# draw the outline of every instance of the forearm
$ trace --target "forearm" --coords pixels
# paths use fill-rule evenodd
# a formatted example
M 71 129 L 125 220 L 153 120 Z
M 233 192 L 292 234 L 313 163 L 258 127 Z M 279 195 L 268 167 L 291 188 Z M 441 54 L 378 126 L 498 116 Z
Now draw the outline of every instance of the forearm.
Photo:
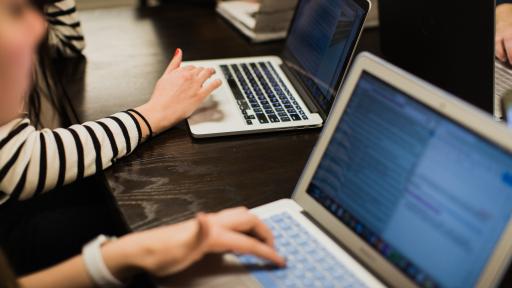
M 169 239 L 158 237 L 154 237 L 146 232 L 133 233 L 114 241 L 108 242 L 101 247 L 101 254 L 104 262 L 109 272 L 117 279 L 123 283 L 128 283 L 133 276 L 140 272 L 145 271 L 165 275 L 169 272 L 173 271 L 172 267 L 176 266 L 176 261 L 184 254 L 190 255 L 195 253 L 191 251 L 184 251 L 183 247 L 179 247 L 181 235 L 176 235 L 166 230 L 168 228 L 155 228 L 153 233 L 165 234 Z M 87 269 L 82 255 L 78 255 L 55 266 L 46 269 L 20 278 L 19 281 L 22 287 L 39 287 L 43 288 L 64 287 L 78 288 L 87 287 L 95 287 L 94 283 Z M 179 230 L 173 232 L 183 232 L 188 229 L 197 230 L 196 225 L 191 220 L 174 226 Z M 163 239 L 165 239 L 166 245 L 170 245 L 175 247 L 175 249 L 171 249 L 163 255 L 159 249 L 153 242 Z M 184 238 L 189 233 L 185 233 Z M 173 254 L 178 251 L 178 255 Z
M 94 284 L 86 268 L 82 255 L 78 255 L 53 267 L 25 276 L 19 279 L 22 287 L 41 287 L 39 288 L 68 287 L 78 288 L 85 287 L 94 287 Z M 145 258 L 137 247 L 127 247 L 126 242 L 120 240 L 105 244 L 101 249 L 104 261 L 111 273 L 118 279 L 126 283 L 136 273 L 142 269 L 136 260 Z
M 278 255 L 274 248 L 274 242 L 271 230 L 260 220 L 246 208 L 240 207 L 212 214 L 198 214 L 196 218 L 176 224 L 152 229 L 127 235 L 117 240 L 105 243 L 101 248 L 101 256 L 106 267 L 113 276 L 123 283 L 128 283 L 130 278 L 141 271 L 145 271 L 156 277 L 165 277 L 182 271 L 203 257 L 206 253 L 222 253 L 229 251 L 236 253 L 251 254 L 269 260 L 282 267 L 286 264 L 285 259 Z M 37 273 L 24 277 L 20 280 L 23 287 L 90 287 L 94 284 L 82 256 L 77 256 L 61 264 Z M 88 246 L 86 253 L 94 252 L 95 246 Z M 94 274 L 96 279 L 106 279 L 98 276 L 105 273 Z
M 85 43 L 79 19 L 76 10 L 75 0 L 51 0 L 44 8 L 44 13 L 49 25 L 48 29 L 49 37 L 49 42 L 52 47 L 61 54 L 65 56 L 73 56 L 80 55 L 85 47 Z
M 72 126 L 67 129 L 44 130 L 38 131 L 26 120 L 16 119 L 0 128 L 0 189 L 3 193 L 0 198 L 0 203 L 8 198 L 27 199 L 49 190 L 75 181 L 94 174 L 108 167 L 118 159 L 132 152 L 147 134 L 147 129 L 140 119 L 131 113 L 122 112 L 100 120 Z
M 39 287 L 43 288 L 48 287 L 48 288 L 59 287 L 92 287 L 94 286 L 91 279 L 87 273 L 83 260 L 81 256 L 77 256 L 50 268 L 29 275 L 21 278 L 20 281 L 21 287 Z

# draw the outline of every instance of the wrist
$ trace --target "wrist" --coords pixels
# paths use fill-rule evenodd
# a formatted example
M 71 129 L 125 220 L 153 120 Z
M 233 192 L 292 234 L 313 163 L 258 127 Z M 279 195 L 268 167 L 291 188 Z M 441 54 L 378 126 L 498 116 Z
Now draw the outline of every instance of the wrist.
M 136 108 L 135 109 L 143 115 L 148 121 L 155 135 L 160 133 L 169 128 L 173 126 L 179 122 L 179 117 L 175 116 L 178 114 L 171 110 L 162 111 L 161 107 L 159 107 L 150 101 Z
M 134 109 L 136 110 L 144 116 L 149 123 L 154 134 L 156 134 L 161 131 L 160 130 L 158 123 L 159 123 L 159 115 L 153 110 L 149 102 L 135 108 Z M 146 125 L 140 117 L 139 118 L 137 114 L 137 119 L 139 120 L 139 124 L 143 127 L 148 130 L 146 127 Z
M 120 252 L 123 256 L 124 260 L 119 271 L 132 271 L 132 274 L 128 273 L 128 275 L 133 275 L 133 271 L 145 271 L 158 277 L 168 276 L 182 270 L 198 260 L 204 255 L 205 250 L 198 238 L 199 234 L 199 226 L 195 218 L 185 222 L 155 229 L 149 231 L 133 233 L 122 238 L 118 241 L 116 249 L 129 252 Z
M 104 245 L 101 250 L 105 264 L 109 270 L 116 278 L 125 283 L 136 274 L 144 270 L 140 261 L 142 254 L 137 247 L 130 247 L 126 240 L 126 236 L 117 240 Z

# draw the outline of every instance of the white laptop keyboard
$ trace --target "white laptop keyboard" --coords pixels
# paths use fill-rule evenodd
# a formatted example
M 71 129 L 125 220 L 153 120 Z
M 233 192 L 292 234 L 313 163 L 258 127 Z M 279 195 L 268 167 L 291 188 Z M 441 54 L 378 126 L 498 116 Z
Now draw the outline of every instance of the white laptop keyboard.
M 499 61 L 495 59 L 495 117 L 502 118 L 501 101 L 502 96 L 509 90 L 512 90 L 512 69 L 511 69 Z
M 308 118 L 303 110 L 283 82 L 270 62 L 259 62 L 255 63 L 249 63 L 225 65 L 221 65 L 220 67 L 228 83 L 247 125 L 252 125 L 257 121 L 261 124 L 284 122 L 307 120 Z
M 348 287 L 353 288 L 366 286 L 358 279 L 339 261 L 330 253 L 298 222 L 291 217 L 287 212 L 274 215 L 264 220 L 264 221 L 274 233 L 276 247 L 279 253 L 287 258 L 287 267 L 283 269 L 277 268 L 258 258 L 251 256 L 239 256 L 239 260 L 249 269 L 251 273 L 260 283 L 264 288 L 277 287 L 306 287 L 304 288 L 323 287 L 327 288 L 334 287 Z

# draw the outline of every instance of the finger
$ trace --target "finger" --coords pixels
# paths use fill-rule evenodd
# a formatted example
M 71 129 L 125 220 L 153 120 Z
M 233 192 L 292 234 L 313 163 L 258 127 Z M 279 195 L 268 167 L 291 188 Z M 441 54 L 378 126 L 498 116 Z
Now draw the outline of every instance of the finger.
M 219 213 L 221 224 L 226 228 L 240 232 L 249 233 L 253 236 L 265 242 L 268 246 L 274 247 L 274 238 L 271 230 L 255 215 L 251 213 L 247 208 L 243 207 L 227 210 Z
M 188 66 L 183 66 L 181 69 L 185 71 L 191 71 L 197 69 L 197 67 L 193 65 L 186 65 Z
M 271 247 L 261 242 L 256 239 L 246 235 L 235 232 L 228 232 L 218 236 L 218 244 L 220 249 L 226 251 L 226 250 L 241 254 L 250 254 L 270 261 L 281 267 L 286 266 L 286 260 L 281 256 Z
M 234 229 L 240 226 L 240 223 L 245 223 L 247 220 L 241 220 L 241 216 L 246 217 L 249 213 L 249 209 L 245 207 L 238 207 L 234 208 L 231 208 L 220 211 L 222 212 L 216 213 L 211 215 L 213 220 L 218 223 L 230 229 Z
M 199 78 L 199 75 L 206 69 L 202 67 L 198 67 L 194 72 L 194 76 L 197 78 Z
M 244 223 L 239 223 L 237 227 L 233 228 L 240 232 L 248 233 L 255 237 L 259 239 L 271 247 L 274 247 L 274 237 L 272 232 L 268 226 L 263 223 L 257 216 L 249 212 L 245 212 L 246 217 L 240 216 L 239 219 Z
M 211 82 L 204 86 L 199 90 L 198 95 L 203 98 L 205 98 L 210 95 L 217 89 L 222 85 L 222 81 L 217 79 Z
M 495 49 L 496 57 L 502 62 L 506 61 L 504 45 L 503 41 L 500 39 L 495 42 Z
M 176 50 L 172 60 L 171 61 L 166 70 L 166 74 L 167 73 L 171 72 L 179 68 L 182 62 L 182 51 L 180 48 L 176 49 Z
M 198 80 L 202 83 L 203 83 L 213 75 L 215 74 L 215 69 L 211 68 L 206 68 L 205 70 L 204 68 L 198 76 Z
M 504 46 L 506 57 L 503 58 L 509 61 L 508 62 L 512 64 L 512 39 L 508 39 L 504 41 Z

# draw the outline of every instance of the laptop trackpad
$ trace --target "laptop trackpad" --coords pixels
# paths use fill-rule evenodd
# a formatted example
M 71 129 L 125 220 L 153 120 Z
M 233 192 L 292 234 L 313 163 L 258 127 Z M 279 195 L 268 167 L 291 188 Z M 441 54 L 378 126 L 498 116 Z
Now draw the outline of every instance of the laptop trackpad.
M 230 254 L 225 255 L 209 255 L 199 262 L 195 264 L 188 269 L 180 273 L 158 281 L 158 287 L 209 287 L 214 288 L 237 287 L 244 287 L 248 288 L 257 287 L 261 287 L 258 281 L 251 277 L 247 269 L 236 261 L 236 257 Z
M 214 95 L 210 95 L 188 119 L 190 124 L 197 124 L 205 122 L 219 122 L 223 121 L 225 117 L 225 113 L 223 111 L 220 107 L 221 106 L 220 95 L 212 94 Z

